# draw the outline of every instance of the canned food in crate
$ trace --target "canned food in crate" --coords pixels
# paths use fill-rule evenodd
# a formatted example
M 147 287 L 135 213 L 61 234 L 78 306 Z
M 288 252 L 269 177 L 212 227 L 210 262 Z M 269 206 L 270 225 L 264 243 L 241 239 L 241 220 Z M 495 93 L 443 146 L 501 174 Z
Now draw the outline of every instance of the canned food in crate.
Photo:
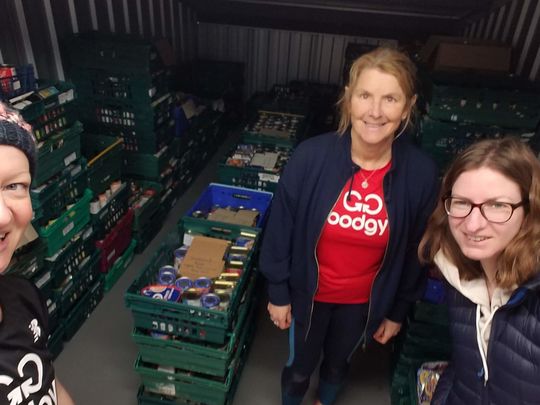
M 172 266 L 168 265 L 165 265 L 160 268 L 158 272 L 158 276 L 157 280 L 158 284 L 163 285 L 174 285 L 177 277 L 177 273 L 176 269 Z
M 175 285 L 179 288 L 180 288 L 184 291 L 186 291 L 192 288 L 193 287 L 193 283 L 191 279 L 187 277 L 181 277 L 176 280 Z
M 221 310 L 225 310 L 228 308 L 230 300 L 230 294 L 227 290 L 219 289 L 215 289 L 214 292 L 219 298 L 220 300 L 219 305 L 219 309 Z
M 193 288 L 199 290 L 201 294 L 205 294 L 209 292 L 212 287 L 212 281 L 210 278 L 206 277 L 201 277 L 196 279 L 193 283 Z
M 216 309 L 218 308 L 220 303 L 220 299 L 218 295 L 211 293 L 206 293 L 208 294 L 203 294 L 200 299 L 201 305 L 203 308 L 210 309 Z
M 191 288 L 187 290 L 186 290 L 183 295 L 183 302 L 188 305 L 193 306 L 201 306 L 201 291 L 195 288 Z

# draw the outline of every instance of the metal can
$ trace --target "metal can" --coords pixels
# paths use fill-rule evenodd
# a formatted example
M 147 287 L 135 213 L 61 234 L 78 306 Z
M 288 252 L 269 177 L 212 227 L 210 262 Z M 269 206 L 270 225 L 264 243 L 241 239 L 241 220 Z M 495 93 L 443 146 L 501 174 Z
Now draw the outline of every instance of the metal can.
M 205 294 L 209 292 L 212 287 L 212 281 L 210 278 L 206 277 L 201 277 L 194 280 L 193 284 L 193 288 L 199 290 L 201 294 Z
M 218 280 L 214 282 L 214 289 L 220 290 L 224 290 L 230 293 L 231 295 L 236 285 L 236 283 L 231 281 Z
M 174 250 L 173 254 L 174 256 L 174 266 L 178 271 L 180 268 L 180 266 L 186 254 L 187 250 L 187 248 L 181 247 L 179 248 Z
M 237 283 L 239 281 L 240 277 L 241 276 L 237 273 L 231 273 L 223 272 L 225 273 L 221 273 L 218 279 L 218 280 L 229 281 Z
M 161 285 L 174 285 L 177 277 L 177 271 L 174 267 L 169 265 L 165 265 L 159 269 L 158 274 L 157 282 Z
M 209 293 L 201 295 L 200 301 L 203 308 L 210 309 L 218 309 L 220 303 L 220 299 L 218 295 L 212 293 Z
M 215 294 L 220 298 L 219 307 L 220 310 L 227 310 L 229 306 L 230 300 L 230 293 L 226 290 L 219 289 L 215 289 L 213 294 Z
M 193 287 L 193 283 L 191 279 L 187 277 L 181 277 L 177 279 L 176 280 L 175 285 L 184 291 L 186 291 Z
M 184 292 L 182 296 L 183 300 L 184 303 L 191 306 L 201 306 L 201 293 L 198 289 L 194 288 L 190 288 Z

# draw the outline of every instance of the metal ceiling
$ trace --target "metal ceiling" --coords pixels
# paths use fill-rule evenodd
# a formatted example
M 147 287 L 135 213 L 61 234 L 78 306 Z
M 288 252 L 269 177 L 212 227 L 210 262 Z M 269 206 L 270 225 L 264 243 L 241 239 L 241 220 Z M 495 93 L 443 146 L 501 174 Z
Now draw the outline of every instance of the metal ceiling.
M 348 0 L 187 0 L 188 4 L 196 11 L 199 20 L 207 22 L 296 30 L 334 33 L 398 39 L 402 41 L 423 40 L 430 35 L 461 35 L 464 24 L 479 15 L 486 14 L 495 3 L 499 4 L 505 0 L 364 0 L 360 1 Z

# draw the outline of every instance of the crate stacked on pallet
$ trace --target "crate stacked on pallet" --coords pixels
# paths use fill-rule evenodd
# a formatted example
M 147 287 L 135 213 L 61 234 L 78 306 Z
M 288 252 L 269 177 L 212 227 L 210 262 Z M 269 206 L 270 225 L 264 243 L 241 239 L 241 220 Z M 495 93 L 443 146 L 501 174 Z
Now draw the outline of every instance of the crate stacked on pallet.
M 471 144 L 479 140 L 512 136 L 518 137 L 532 145 L 533 149 L 538 149 L 538 137 L 536 133 L 540 119 L 540 93 L 514 79 L 505 77 L 484 79 L 478 76 L 473 76 L 476 80 L 462 76 L 459 80 L 448 74 L 442 76 L 435 76 L 430 96 L 428 94 L 427 115 L 421 120 L 420 145 L 433 156 L 442 170 L 447 166 L 454 156 Z
M 272 197 L 271 193 L 211 183 L 178 224 L 178 230 L 170 235 L 125 293 L 126 304 L 132 311 L 135 326 L 133 337 L 140 350 L 135 367 L 143 382 L 138 394 L 139 404 L 196 403 L 211 405 L 231 404 L 254 333 L 257 290 L 257 273 L 255 267 L 259 238 Z
M 178 142 L 174 137 L 174 121 L 172 116 L 173 98 L 170 88 L 171 70 L 164 63 L 156 46 L 148 41 L 131 36 L 93 34 L 79 34 L 66 41 L 66 49 L 71 65 L 70 73 L 83 101 L 79 105 L 79 113 L 90 138 L 95 134 L 123 139 L 123 151 L 121 159 L 121 181 L 127 185 L 125 193 L 121 193 L 122 205 L 130 201 L 139 203 L 138 207 L 133 207 L 131 223 L 136 224 L 137 239 L 149 241 L 154 234 L 156 225 L 163 222 L 157 220 L 144 223 L 138 218 L 141 199 L 137 198 L 136 191 L 133 196 L 131 184 L 135 181 L 148 181 L 160 183 L 159 193 L 178 194 L 171 180 L 177 177 L 178 155 Z M 105 260 L 104 269 L 113 264 L 109 260 Z M 146 230 L 143 226 L 151 223 L 152 229 Z M 143 245 L 139 243 L 139 249 L 144 249 Z M 113 198 L 117 203 L 120 196 Z M 121 253 L 116 249 L 115 254 Z M 145 214 L 143 219 L 149 216 Z
M 445 291 L 444 284 L 435 274 L 428 278 L 428 283 L 422 299 L 416 303 L 412 314 L 407 321 L 404 332 L 398 339 L 396 347 L 396 362 L 392 371 L 391 386 L 391 400 L 393 405 L 414 405 L 419 404 L 418 385 L 418 373 L 423 364 L 430 362 L 447 362 L 450 357 L 451 347 L 447 306 L 443 303 Z
M 70 339 L 93 309 L 102 295 L 103 291 L 94 244 L 94 233 L 90 224 L 90 204 L 93 192 L 88 188 L 88 177 L 87 164 L 81 153 L 81 142 L 82 124 L 75 120 L 73 105 L 75 97 L 73 84 L 61 82 L 43 84 L 34 92 L 11 100 L 13 105 L 32 126 L 38 148 L 37 172 L 34 176 L 30 193 L 34 214 L 32 222 L 40 237 L 36 244 L 32 242 L 27 249 L 34 248 L 33 253 L 26 251 L 22 254 L 31 266 L 31 278 L 40 289 L 48 305 L 52 335 L 50 343 L 52 354 L 59 354 L 64 340 Z M 16 268 L 21 261 L 15 261 Z M 95 291 L 91 297 L 90 290 Z

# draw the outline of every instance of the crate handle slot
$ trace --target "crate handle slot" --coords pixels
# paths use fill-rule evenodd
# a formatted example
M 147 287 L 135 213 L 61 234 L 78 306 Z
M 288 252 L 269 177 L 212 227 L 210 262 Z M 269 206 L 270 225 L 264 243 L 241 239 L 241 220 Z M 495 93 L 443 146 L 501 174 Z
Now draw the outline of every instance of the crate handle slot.
M 235 193 L 235 194 L 232 195 L 234 198 L 247 200 L 251 200 L 251 196 L 248 195 Z
M 231 234 L 232 230 L 228 229 L 221 228 L 217 227 L 211 227 L 211 229 L 213 232 L 225 234 Z

